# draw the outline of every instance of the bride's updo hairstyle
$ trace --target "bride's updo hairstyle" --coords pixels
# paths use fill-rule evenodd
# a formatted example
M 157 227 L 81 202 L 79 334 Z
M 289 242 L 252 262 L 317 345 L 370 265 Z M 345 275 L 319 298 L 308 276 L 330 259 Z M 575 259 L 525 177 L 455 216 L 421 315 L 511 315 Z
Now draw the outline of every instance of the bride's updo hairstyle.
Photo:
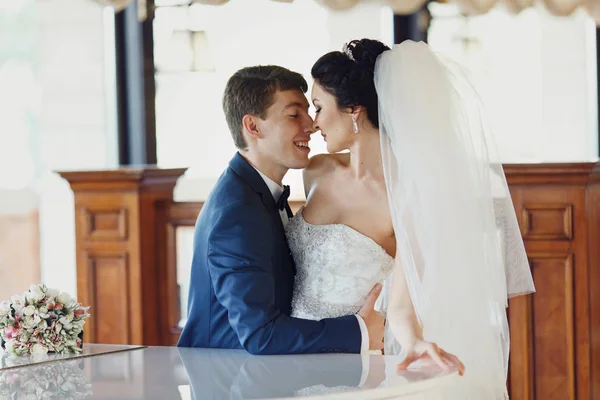
M 337 99 L 338 108 L 343 109 L 356 106 L 362 106 L 366 109 L 368 118 L 375 128 L 379 128 L 378 113 L 378 100 L 374 82 L 374 74 L 375 64 L 378 56 L 391 48 L 376 40 L 362 39 L 352 41 L 345 45 L 343 51 L 333 51 L 319 58 L 312 68 L 311 73 L 314 80 Z

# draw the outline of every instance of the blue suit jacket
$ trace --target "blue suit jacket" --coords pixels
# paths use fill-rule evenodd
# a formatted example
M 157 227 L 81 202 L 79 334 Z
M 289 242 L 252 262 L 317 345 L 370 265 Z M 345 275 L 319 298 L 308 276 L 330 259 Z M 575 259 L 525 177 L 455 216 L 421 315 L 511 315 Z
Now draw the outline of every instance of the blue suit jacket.
M 361 335 L 357 319 L 354 315 L 318 321 L 305 320 L 290 317 L 295 268 L 285 236 L 282 222 L 271 193 L 261 176 L 238 152 L 221 176 L 198 216 L 195 229 L 194 248 L 188 304 L 188 318 L 178 343 L 182 347 L 194 347 L 244 349 L 253 354 L 282 354 L 327 352 L 360 353 Z

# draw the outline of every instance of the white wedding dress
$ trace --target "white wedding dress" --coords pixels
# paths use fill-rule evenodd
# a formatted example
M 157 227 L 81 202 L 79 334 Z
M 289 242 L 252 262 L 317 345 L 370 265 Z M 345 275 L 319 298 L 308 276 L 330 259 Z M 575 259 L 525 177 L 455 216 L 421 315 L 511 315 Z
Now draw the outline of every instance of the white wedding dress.
M 316 225 L 308 223 L 303 216 L 303 207 L 290 219 L 285 229 L 289 246 L 296 264 L 297 271 L 295 279 L 292 303 L 292 317 L 315 320 L 356 314 L 364 303 L 368 294 L 376 283 L 383 283 L 392 271 L 395 261 L 383 248 L 370 238 L 344 224 L 332 224 Z M 298 396 L 311 396 L 356 391 L 359 387 L 327 387 L 320 385 L 299 390 Z
M 392 271 L 395 260 L 383 248 L 370 238 L 344 224 L 336 224 L 316 225 L 308 223 L 303 217 L 303 207 L 286 225 L 286 236 L 297 268 L 292 305 L 292 317 L 317 320 L 356 314 L 365 302 L 367 296 L 376 283 L 383 283 Z

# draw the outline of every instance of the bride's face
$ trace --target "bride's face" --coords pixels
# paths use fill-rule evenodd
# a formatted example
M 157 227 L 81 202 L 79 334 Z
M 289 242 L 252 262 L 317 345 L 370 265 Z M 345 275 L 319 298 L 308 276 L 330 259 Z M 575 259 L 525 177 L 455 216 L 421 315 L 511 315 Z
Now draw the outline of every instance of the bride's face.
M 349 148 L 354 139 L 352 118 L 350 112 L 345 112 L 339 109 L 336 99 L 333 95 L 326 91 L 322 86 L 315 82 L 312 88 L 312 102 L 315 108 L 314 129 L 320 131 L 327 145 L 327 151 L 330 153 L 336 153 Z

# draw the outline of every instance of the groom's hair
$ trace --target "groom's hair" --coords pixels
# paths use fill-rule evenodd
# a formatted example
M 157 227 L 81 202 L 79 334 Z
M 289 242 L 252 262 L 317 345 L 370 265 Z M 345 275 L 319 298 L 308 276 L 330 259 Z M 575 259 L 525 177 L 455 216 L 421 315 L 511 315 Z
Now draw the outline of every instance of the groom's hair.
M 294 72 L 282 67 L 273 65 L 255 66 L 239 69 L 227 82 L 222 101 L 223 110 L 236 147 L 241 150 L 247 150 L 247 144 L 243 136 L 242 118 L 249 113 L 265 120 L 267 109 L 273 104 L 275 92 L 296 89 L 306 93 L 308 89 L 308 84 L 301 74 Z

